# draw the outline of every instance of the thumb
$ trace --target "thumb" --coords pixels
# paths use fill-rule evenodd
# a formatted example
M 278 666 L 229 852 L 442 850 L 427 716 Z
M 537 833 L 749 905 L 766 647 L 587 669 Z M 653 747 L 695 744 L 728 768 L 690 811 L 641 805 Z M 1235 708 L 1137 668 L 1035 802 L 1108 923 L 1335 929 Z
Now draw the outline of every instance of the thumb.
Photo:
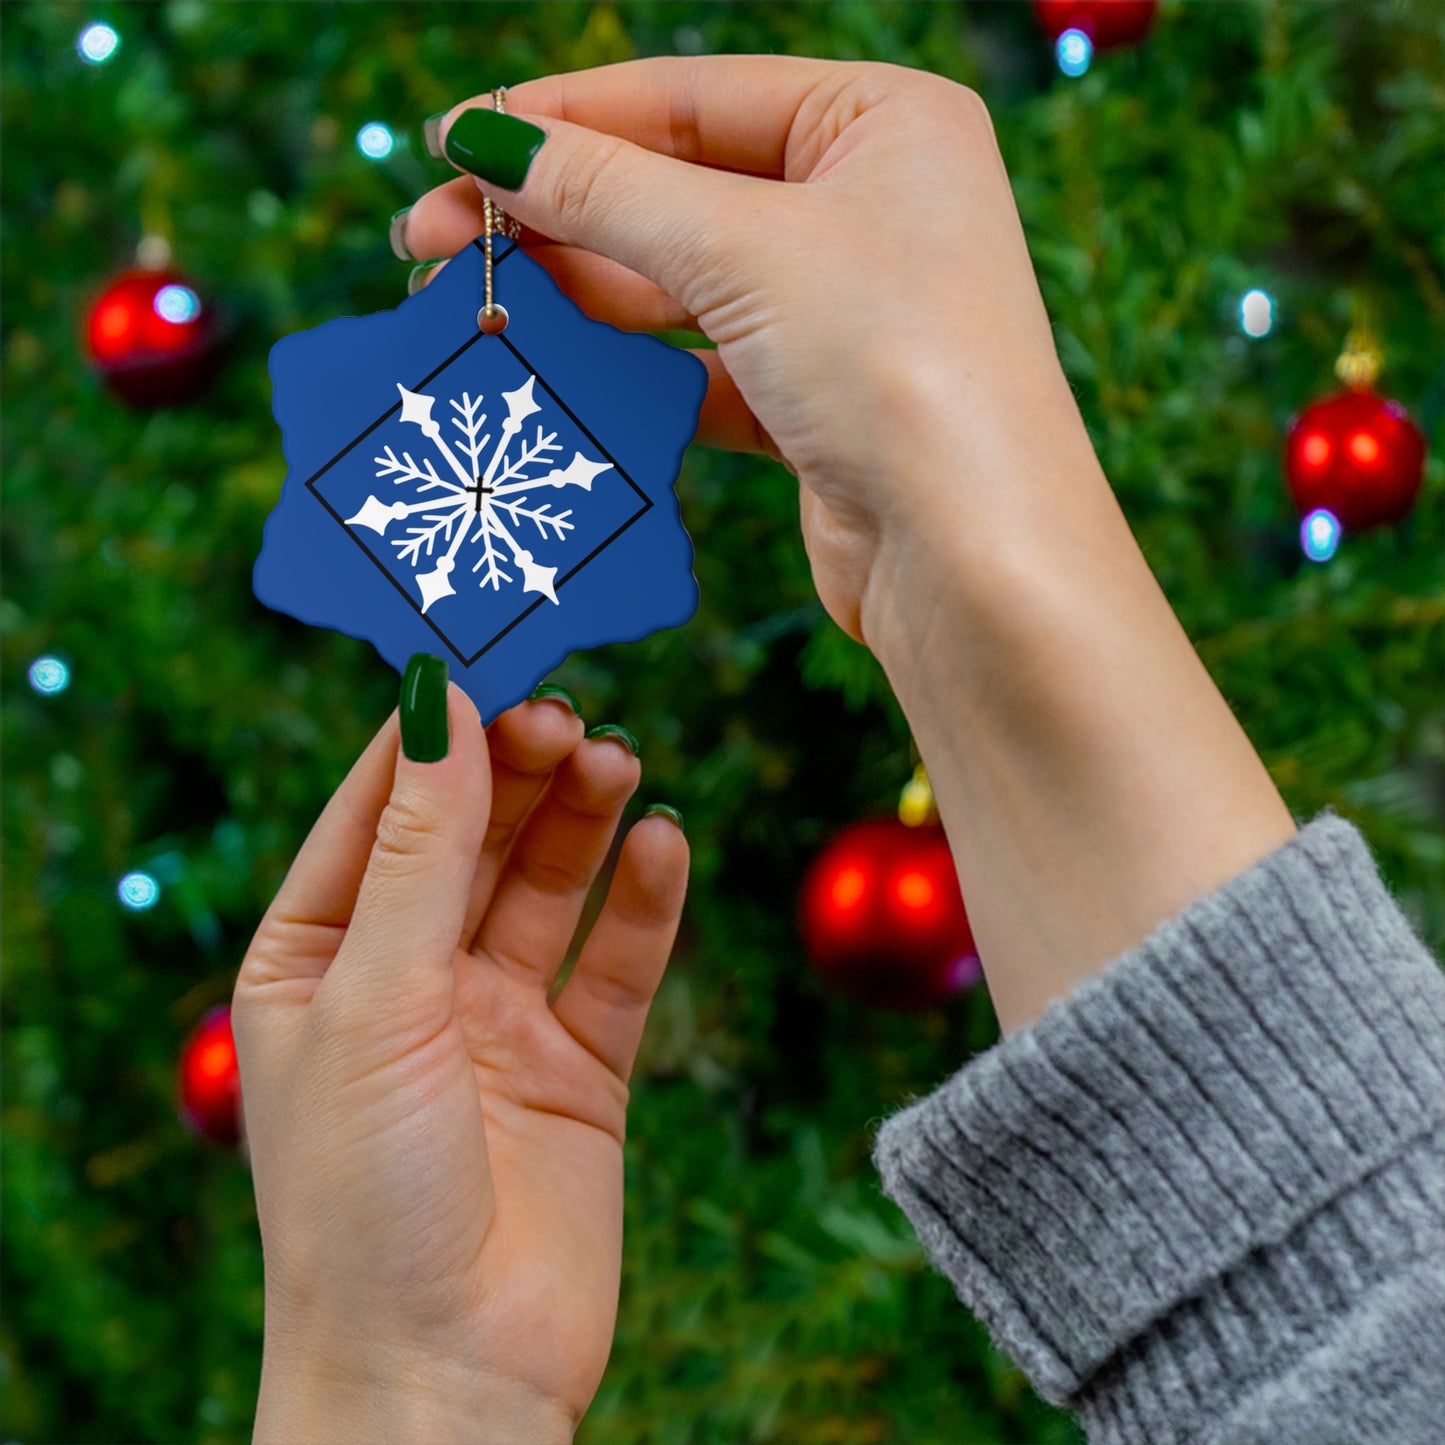
M 378 821 L 375 838 L 345 937 L 324 982 L 366 1016 L 385 1020 L 390 1030 L 441 1026 L 451 1011 L 454 954 L 458 946 L 491 804 L 491 776 L 486 739 L 476 708 L 462 690 L 448 683 L 445 661 L 420 653 L 412 657 L 403 680 L 400 705 L 401 741 L 390 795 Z
M 475 106 L 452 112 L 441 124 L 441 145 L 447 159 L 476 178 L 480 190 L 516 220 L 547 238 L 600 254 L 655 282 L 695 315 L 696 286 L 715 269 L 721 253 L 736 254 L 738 218 L 753 214 L 766 193 L 764 182 L 661 155 L 623 139 L 549 116 L 526 117 Z

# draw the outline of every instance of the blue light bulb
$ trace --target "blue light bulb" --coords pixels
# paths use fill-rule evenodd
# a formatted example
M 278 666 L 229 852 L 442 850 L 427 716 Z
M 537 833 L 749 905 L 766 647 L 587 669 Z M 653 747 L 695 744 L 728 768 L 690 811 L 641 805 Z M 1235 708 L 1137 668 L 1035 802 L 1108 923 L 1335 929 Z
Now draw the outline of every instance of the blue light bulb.
M 1088 35 L 1082 30 L 1071 28 L 1061 33 L 1056 43 L 1056 57 L 1060 69 L 1065 76 L 1078 77 L 1086 73 L 1092 61 L 1093 45 Z
M 159 899 L 161 891 L 160 886 L 156 879 L 147 873 L 136 870 L 125 875 L 118 885 L 117 892 L 120 902 L 128 909 L 134 911 L 143 911 L 153 906 Z
M 379 122 L 372 122 L 363 126 L 357 133 L 356 144 L 363 155 L 372 160 L 381 160 L 390 155 L 394 147 L 394 136 L 389 127 Z
M 1307 558 L 1316 562 L 1323 562 L 1332 558 L 1338 547 L 1342 530 L 1338 520 L 1328 509 L 1318 508 L 1309 513 L 1302 522 L 1300 532 L 1302 550 Z
M 70 683 L 70 669 L 61 659 L 50 656 L 44 656 L 33 662 L 28 671 L 28 680 L 35 691 L 44 695 L 53 695 L 63 692 Z
M 109 24 L 95 23 L 86 27 L 77 39 L 77 50 L 82 59 L 93 65 L 102 65 L 114 55 L 119 45 L 119 35 Z

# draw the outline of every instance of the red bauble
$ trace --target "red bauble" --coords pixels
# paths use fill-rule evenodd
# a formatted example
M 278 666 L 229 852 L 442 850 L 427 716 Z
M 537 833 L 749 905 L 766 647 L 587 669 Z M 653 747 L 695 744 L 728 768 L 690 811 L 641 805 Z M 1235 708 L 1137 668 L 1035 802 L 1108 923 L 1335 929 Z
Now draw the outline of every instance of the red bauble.
M 1152 25 L 1157 11 L 1157 0 L 1035 0 L 1035 15 L 1041 27 L 1050 38 L 1055 40 L 1067 30 L 1076 29 L 1087 34 L 1096 52 L 1136 43 L 1145 37 Z
M 804 881 L 801 902 L 802 927 L 810 958 L 832 985 L 857 1000 L 881 1007 L 914 1010 L 935 1006 L 978 979 L 981 970 L 944 830 L 937 824 L 913 827 L 885 817 L 853 824 L 834 839 L 817 858 Z
M 89 312 L 86 325 L 86 350 L 110 388 L 125 400 L 139 407 L 171 405 L 194 398 L 209 382 L 214 374 L 216 357 L 216 321 L 194 287 L 183 275 L 171 270 L 136 269 L 123 273 L 100 295 Z
M 1291 495 L 1302 516 L 1322 507 L 1332 513 L 1347 533 L 1397 521 L 1409 513 L 1422 482 L 1426 445 L 1424 436 L 1400 404 L 1362 387 L 1326 398 L 1307 407 L 1292 423 L 1285 446 L 1285 471 Z
M 183 1046 L 178 1073 L 179 1094 L 184 1120 L 222 1146 L 234 1147 L 240 1140 L 240 1077 L 230 1021 L 230 1007 L 222 1005 L 210 1010 Z

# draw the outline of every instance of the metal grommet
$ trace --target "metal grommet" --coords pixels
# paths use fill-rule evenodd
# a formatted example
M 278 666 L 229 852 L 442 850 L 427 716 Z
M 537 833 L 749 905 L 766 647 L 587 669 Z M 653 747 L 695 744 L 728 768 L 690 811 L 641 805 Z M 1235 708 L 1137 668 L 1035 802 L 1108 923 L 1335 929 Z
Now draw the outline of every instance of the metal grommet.
M 477 323 L 479 331 L 487 335 L 496 335 L 506 329 L 509 319 L 507 309 L 497 303 L 489 307 L 484 305 L 477 313 Z

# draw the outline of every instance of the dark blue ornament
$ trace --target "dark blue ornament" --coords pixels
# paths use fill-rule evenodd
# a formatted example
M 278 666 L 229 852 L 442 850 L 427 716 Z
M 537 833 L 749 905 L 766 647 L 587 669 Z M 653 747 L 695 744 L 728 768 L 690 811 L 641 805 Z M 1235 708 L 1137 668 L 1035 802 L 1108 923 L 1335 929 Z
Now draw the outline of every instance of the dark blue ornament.
M 673 488 L 706 391 L 707 373 L 700 360 L 650 337 L 629 334 L 586 317 L 518 245 L 494 240 L 495 296 L 509 314 L 505 331 L 488 336 L 477 328 L 485 260 L 482 241 L 465 248 L 429 285 L 392 312 L 335 321 L 277 342 L 270 354 L 273 402 L 290 474 L 268 520 L 253 579 L 256 596 L 272 609 L 370 641 L 398 672 L 416 651 L 441 655 L 486 722 L 523 698 L 573 650 L 641 637 L 688 620 L 698 605 L 692 550 Z

